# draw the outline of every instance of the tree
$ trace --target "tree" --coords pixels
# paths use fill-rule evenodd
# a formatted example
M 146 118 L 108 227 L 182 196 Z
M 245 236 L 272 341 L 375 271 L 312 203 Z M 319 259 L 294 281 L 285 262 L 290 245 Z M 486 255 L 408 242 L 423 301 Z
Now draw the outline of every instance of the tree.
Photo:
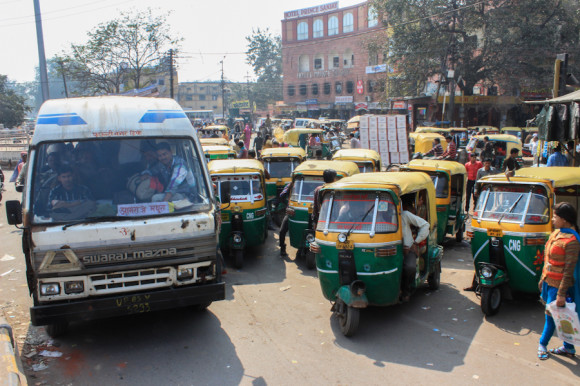
M 7 76 L 3 75 L 0 75 L 0 123 L 9 128 L 21 125 L 24 120 L 26 113 L 30 111 L 30 107 L 26 105 L 26 97 L 17 94 L 10 86 Z
M 92 31 L 88 32 L 88 41 L 84 44 L 72 44 L 70 52 L 61 58 L 61 62 L 74 79 L 80 82 L 89 94 L 120 93 L 122 84 L 130 84 L 131 87 L 138 88 L 145 86 L 143 83 L 146 76 L 167 71 L 166 61 L 167 51 L 172 48 L 176 52 L 181 39 L 173 36 L 167 23 L 169 13 L 161 15 L 154 15 L 150 9 L 133 13 L 121 13 L 120 17 L 99 25 Z
M 493 0 L 482 2 L 478 0 L 374 0 L 373 5 L 383 14 L 389 28 L 390 36 L 379 48 L 388 54 L 390 65 L 396 68 L 398 75 L 389 85 L 389 94 L 394 95 L 416 95 L 423 90 L 427 80 L 446 74 L 448 69 L 455 69 L 455 80 L 461 79 L 458 85 L 466 95 L 471 95 L 474 85 L 481 83 L 488 86 L 499 85 L 509 93 L 516 92 L 524 85 L 534 87 L 551 85 L 555 55 L 560 52 L 580 53 L 578 47 L 580 30 L 578 16 L 577 0 L 521 0 L 517 1 Z M 377 42 L 372 42 L 376 50 Z
M 268 29 L 262 30 L 258 29 L 252 32 L 252 35 L 246 37 L 248 44 L 248 48 L 246 52 L 247 58 L 247 63 L 253 67 L 254 73 L 257 77 L 257 81 L 252 86 L 252 91 L 253 98 L 259 108 L 265 108 L 268 104 L 282 99 L 282 61 L 281 40 L 281 36 L 272 36 Z

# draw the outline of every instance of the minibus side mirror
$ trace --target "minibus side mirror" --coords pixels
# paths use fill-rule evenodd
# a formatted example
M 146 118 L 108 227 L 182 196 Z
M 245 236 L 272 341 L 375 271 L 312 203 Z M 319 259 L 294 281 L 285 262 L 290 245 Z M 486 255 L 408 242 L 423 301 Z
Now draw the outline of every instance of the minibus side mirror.
M 18 225 L 22 224 L 22 209 L 20 201 L 16 200 L 6 201 L 6 207 L 7 221 L 9 225 Z

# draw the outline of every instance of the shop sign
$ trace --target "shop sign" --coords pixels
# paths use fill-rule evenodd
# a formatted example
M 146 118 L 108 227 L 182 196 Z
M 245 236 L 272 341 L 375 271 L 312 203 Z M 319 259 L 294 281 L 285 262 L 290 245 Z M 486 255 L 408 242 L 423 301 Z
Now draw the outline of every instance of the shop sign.
M 322 5 L 290 11 L 284 12 L 284 19 L 290 19 L 307 16 L 310 16 L 330 11 L 337 10 L 339 6 L 339 2 L 337 0 L 336 2 L 328 3 Z
M 337 104 L 341 104 L 352 103 L 353 101 L 353 96 L 336 96 L 335 99 L 335 103 Z
M 311 105 L 318 104 L 318 100 L 316 99 L 308 99 L 304 101 L 306 105 Z
M 307 110 L 311 111 L 316 110 L 320 110 L 320 108 L 318 104 L 307 104 Z
M 365 109 L 363 110 L 368 110 L 368 106 L 367 103 L 362 102 L 360 103 L 355 104 L 355 110 L 360 110 Z
M 358 80 L 357 82 L 356 89 L 358 94 L 363 94 L 364 90 L 364 84 L 362 80 Z
M 307 106 L 305 105 L 296 105 L 296 111 L 303 112 L 307 111 Z
M 250 108 L 250 104 L 249 100 L 242 100 L 240 101 L 233 101 L 232 104 L 232 108 L 241 109 L 248 109 Z
M 392 103 L 392 109 L 406 109 L 406 102 L 402 101 L 397 101 Z
M 387 71 L 387 64 L 379 64 L 381 65 L 367 66 L 366 69 L 366 74 L 382 73 Z
M 378 110 L 383 109 L 383 107 L 380 102 L 372 102 L 368 104 L 369 109 L 374 110 Z

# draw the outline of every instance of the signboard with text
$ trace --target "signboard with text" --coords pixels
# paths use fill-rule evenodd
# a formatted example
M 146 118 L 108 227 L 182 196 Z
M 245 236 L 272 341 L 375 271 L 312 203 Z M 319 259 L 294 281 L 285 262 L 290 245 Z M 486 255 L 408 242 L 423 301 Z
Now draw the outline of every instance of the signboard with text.
M 339 7 L 339 2 L 337 1 L 335 2 L 329 3 L 317 6 L 290 11 L 284 12 L 284 19 L 292 19 L 301 17 L 310 16 L 326 12 L 337 10 Z
M 335 99 L 335 103 L 337 104 L 341 104 L 352 103 L 353 101 L 353 96 L 336 96 Z
M 250 108 L 250 104 L 249 100 L 243 100 L 239 101 L 234 101 L 231 103 L 232 107 L 232 108 L 243 109 L 248 109 Z
M 356 86 L 357 94 L 363 94 L 364 92 L 364 84 L 362 80 L 358 80 Z

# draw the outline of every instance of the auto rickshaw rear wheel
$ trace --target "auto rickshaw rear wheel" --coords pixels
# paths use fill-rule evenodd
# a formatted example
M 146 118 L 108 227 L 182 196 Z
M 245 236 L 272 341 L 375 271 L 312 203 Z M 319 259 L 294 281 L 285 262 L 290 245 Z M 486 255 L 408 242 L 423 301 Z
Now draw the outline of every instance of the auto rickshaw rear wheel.
M 337 299 L 336 309 L 336 313 L 339 323 L 342 332 L 344 336 L 349 337 L 353 336 L 358 328 L 360 317 L 360 310 L 356 308 L 346 305 L 341 299 Z
M 242 268 L 243 264 L 243 250 L 235 250 L 234 253 L 234 264 L 235 268 L 240 269 Z
M 316 258 L 314 253 L 307 249 L 304 253 L 305 253 L 305 257 L 306 267 L 309 269 L 314 269 L 316 266 Z
M 487 316 L 491 316 L 496 314 L 499 310 L 502 300 L 501 291 L 500 287 L 492 287 L 494 288 L 487 287 L 483 287 L 481 291 L 481 308 L 483 313 Z
M 440 284 L 441 268 L 441 263 L 439 260 L 434 267 L 433 271 L 429 274 L 428 279 L 428 285 L 429 289 L 434 291 L 435 290 L 439 289 Z
M 456 234 L 456 242 L 460 243 L 463 241 L 463 237 L 465 229 L 465 223 L 463 223 L 461 227 L 458 230 Z

